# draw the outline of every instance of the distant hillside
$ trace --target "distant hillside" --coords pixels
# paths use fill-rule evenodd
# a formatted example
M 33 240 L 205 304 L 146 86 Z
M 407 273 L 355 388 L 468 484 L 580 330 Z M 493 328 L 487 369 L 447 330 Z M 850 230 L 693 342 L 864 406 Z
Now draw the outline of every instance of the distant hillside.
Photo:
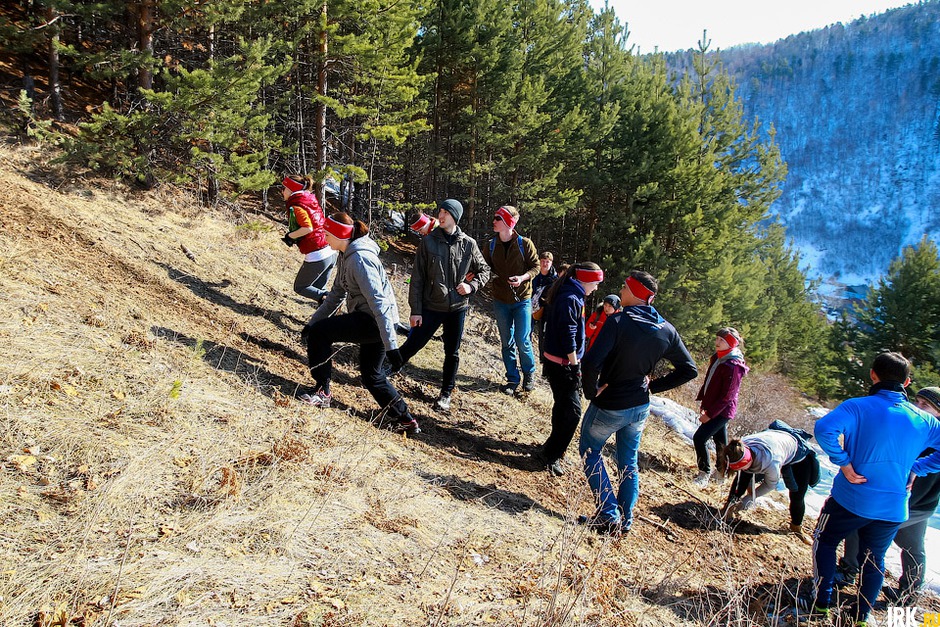
M 815 273 L 849 282 L 879 277 L 904 245 L 917 243 L 925 232 L 936 239 L 940 236 L 940 74 L 940 2 L 932 1 L 892 10 L 884 14 L 789 37 L 774 44 L 747 46 L 719 52 L 725 69 L 735 77 L 747 117 L 759 119 L 765 132 L 772 127 L 789 171 L 783 194 L 774 207 Z M 681 70 L 689 63 L 689 52 L 669 55 L 670 66 Z

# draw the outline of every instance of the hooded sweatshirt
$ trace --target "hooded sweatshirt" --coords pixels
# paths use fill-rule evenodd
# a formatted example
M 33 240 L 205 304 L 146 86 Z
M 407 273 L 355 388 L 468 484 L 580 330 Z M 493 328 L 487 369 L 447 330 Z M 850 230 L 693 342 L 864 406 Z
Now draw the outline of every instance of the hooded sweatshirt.
M 585 355 L 582 368 L 585 395 L 601 410 L 622 410 L 649 403 L 649 394 L 669 390 L 695 378 L 698 373 L 694 362 L 675 328 L 658 314 L 654 307 L 646 305 L 628 306 L 608 318 L 594 343 Z M 654 379 L 647 384 L 646 378 L 662 358 L 673 364 L 673 370 L 664 376 Z M 605 383 L 608 387 L 598 396 L 597 389 Z
M 559 358 L 566 359 L 569 354 L 573 352 L 581 359 L 585 349 L 585 327 L 582 313 L 584 304 L 585 292 L 583 285 L 579 282 L 569 277 L 565 277 L 554 296 L 553 300 L 547 307 L 546 324 L 542 348 L 544 352 Z
M 400 320 L 396 300 L 384 268 L 378 256 L 380 249 L 376 242 L 366 235 L 350 241 L 345 252 L 338 255 L 336 275 L 332 288 L 316 311 L 308 324 L 312 324 L 337 312 L 345 300 L 347 312 L 359 311 L 370 314 L 375 320 L 386 350 L 397 349 L 397 337 L 394 326 Z

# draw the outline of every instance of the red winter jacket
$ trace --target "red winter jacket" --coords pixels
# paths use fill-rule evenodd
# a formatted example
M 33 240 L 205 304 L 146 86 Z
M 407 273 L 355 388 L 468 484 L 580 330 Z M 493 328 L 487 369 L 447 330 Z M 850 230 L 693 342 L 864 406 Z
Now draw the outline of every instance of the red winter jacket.
M 588 342 L 587 348 L 590 349 L 607 319 L 608 316 L 602 305 L 600 308 L 594 311 L 588 320 L 585 326 L 585 331 Z
M 288 197 L 286 203 L 289 214 L 289 230 L 293 231 L 301 227 L 313 228 L 312 232 L 299 239 L 298 246 L 301 253 L 305 254 L 319 250 L 327 246 L 326 234 L 324 229 L 325 217 L 315 195 L 308 191 L 301 191 Z

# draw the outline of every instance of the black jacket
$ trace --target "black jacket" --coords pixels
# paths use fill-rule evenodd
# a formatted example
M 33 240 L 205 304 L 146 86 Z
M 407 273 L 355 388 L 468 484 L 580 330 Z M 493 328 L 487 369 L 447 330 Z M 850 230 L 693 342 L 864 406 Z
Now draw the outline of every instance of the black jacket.
M 668 390 L 694 379 L 698 373 L 694 362 L 675 328 L 660 316 L 652 306 L 629 306 L 608 318 L 596 340 L 583 359 L 583 381 L 585 395 L 600 409 L 621 410 L 649 403 L 649 394 Z M 650 382 L 647 389 L 646 378 L 662 358 L 674 365 L 671 372 Z M 605 383 L 608 387 L 598 396 L 597 389 Z
M 475 293 L 489 281 L 490 269 L 484 260 L 476 242 L 457 227 L 450 236 L 439 226 L 420 241 L 409 288 L 409 302 L 412 315 L 420 315 L 423 310 L 445 313 L 465 309 L 469 306 L 470 294 L 463 296 L 457 293 L 456 288 L 462 281 L 468 283 L 472 289 L 471 294 Z M 468 279 L 468 273 L 472 273 L 474 278 Z

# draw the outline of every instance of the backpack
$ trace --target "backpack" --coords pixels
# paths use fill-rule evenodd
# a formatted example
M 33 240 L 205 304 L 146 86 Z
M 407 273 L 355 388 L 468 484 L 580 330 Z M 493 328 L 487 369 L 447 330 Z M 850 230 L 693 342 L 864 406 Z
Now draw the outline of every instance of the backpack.
M 781 420 L 775 420 L 768 426 L 768 430 L 777 430 L 789 433 L 798 439 L 798 451 L 797 458 L 782 469 L 782 479 L 789 490 L 794 491 L 798 489 L 791 467 L 809 457 L 811 461 L 810 475 L 808 485 L 812 487 L 816 486 L 821 478 L 821 472 L 820 465 L 815 452 L 806 444 L 814 437 L 803 429 L 792 427 Z
M 523 240 L 522 236 L 517 234 L 517 244 L 519 248 L 520 253 L 523 259 L 525 259 L 525 253 L 522 239 Z M 496 241 L 499 237 L 495 237 L 490 240 L 489 251 L 491 260 L 495 250 Z

